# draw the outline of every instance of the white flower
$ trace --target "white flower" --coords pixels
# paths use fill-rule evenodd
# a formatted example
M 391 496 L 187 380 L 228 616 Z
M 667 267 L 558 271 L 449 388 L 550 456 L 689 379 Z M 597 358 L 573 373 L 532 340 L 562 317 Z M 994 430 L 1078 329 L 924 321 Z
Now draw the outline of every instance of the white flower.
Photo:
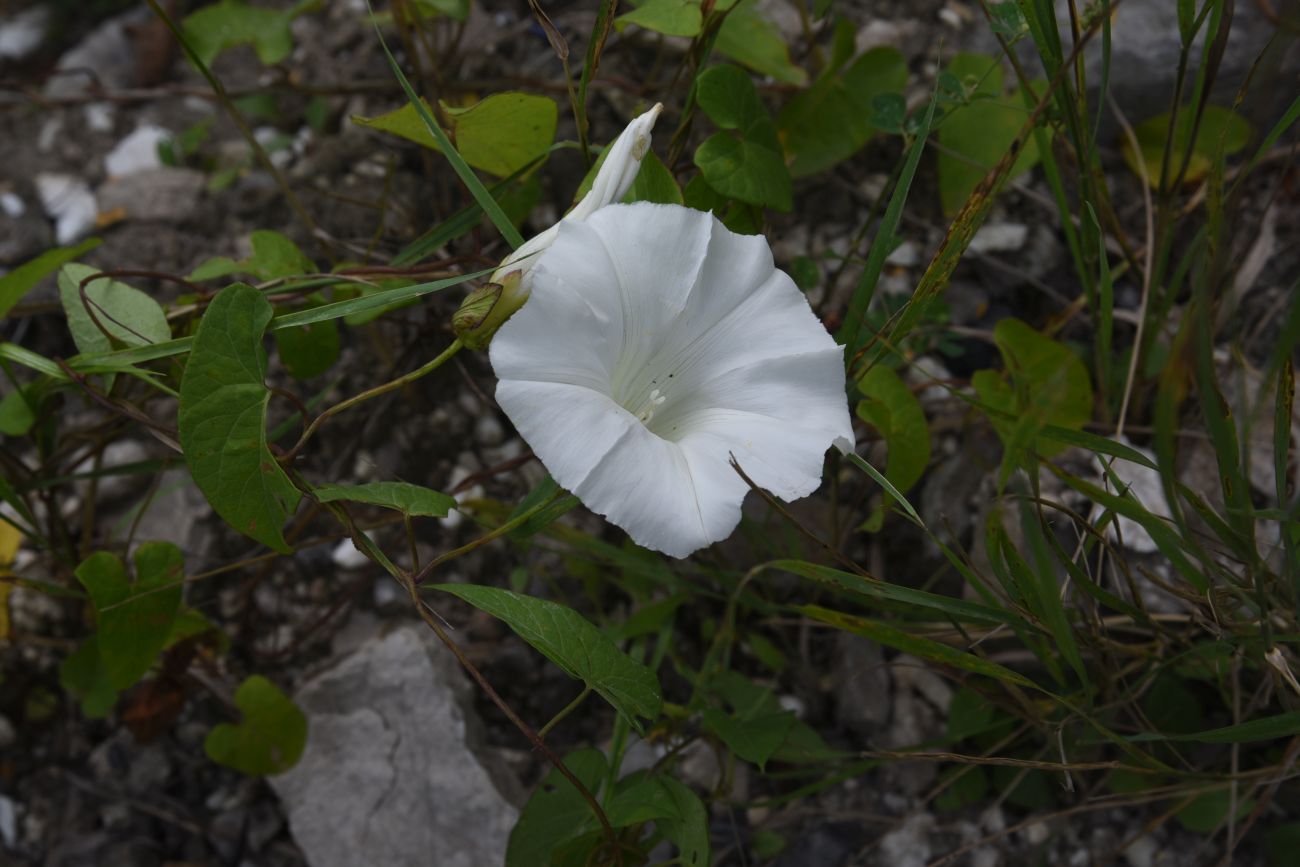
M 541 254 L 555 241 L 562 224 L 582 222 L 600 209 L 622 198 L 634 182 L 642 161 L 650 146 L 650 134 L 663 106 L 658 104 L 634 119 L 605 151 L 600 167 L 589 191 L 560 221 L 527 241 L 507 256 L 493 273 L 488 283 L 470 293 L 453 319 L 454 330 L 466 346 L 477 349 L 485 347 L 503 322 L 510 318 L 528 298 L 532 287 L 532 272 Z
M 807 495 L 819 487 L 826 448 L 852 449 L 853 433 L 847 406 L 842 354 L 788 275 L 775 269 L 770 249 L 763 237 L 735 235 L 710 214 L 678 206 L 638 203 L 602 207 L 581 221 L 562 221 L 555 239 L 533 268 L 533 297 L 501 328 L 490 345 L 490 360 L 499 379 L 496 399 L 555 479 L 592 509 L 626 530 L 636 543 L 679 557 L 727 537 L 738 524 L 747 485 L 729 464 L 731 455 L 755 482 L 787 502 Z
M 619 200 L 625 195 L 637 176 L 641 162 L 649 148 L 651 132 L 663 106 L 657 103 L 651 109 L 634 119 L 607 149 L 603 161 L 588 193 L 557 223 L 527 241 L 503 260 L 491 279 L 491 283 L 502 283 L 506 275 L 522 260 L 523 280 L 519 289 L 526 295 L 529 289 L 528 275 L 539 254 L 553 243 L 563 222 L 581 222 L 603 207 Z

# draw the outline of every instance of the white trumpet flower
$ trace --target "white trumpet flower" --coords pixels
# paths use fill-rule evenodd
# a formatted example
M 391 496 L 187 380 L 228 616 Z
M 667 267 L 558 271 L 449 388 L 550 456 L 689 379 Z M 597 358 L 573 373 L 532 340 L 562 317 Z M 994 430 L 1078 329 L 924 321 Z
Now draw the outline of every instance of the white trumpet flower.
M 453 320 L 453 327 L 464 344 L 474 349 L 486 346 L 502 323 L 511 317 L 530 296 L 532 285 L 532 271 L 541 253 L 553 244 L 562 225 L 580 223 L 602 208 L 621 199 L 632 185 L 639 171 L 642 160 L 649 149 L 651 132 L 663 106 L 658 104 L 634 119 L 605 151 L 600 167 L 589 191 L 560 221 L 527 241 L 505 258 L 492 275 L 489 282 L 468 295 Z
M 738 524 L 748 486 L 729 464 L 732 457 L 756 483 L 787 502 L 810 494 L 820 485 L 825 451 L 833 445 L 846 452 L 854 447 L 841 353 L 789 276 L 776 269 L 765 238 L 734 234 L 710 214 L 674 205 L 640 204 L 603 206 L 578 221 L 564 220 L 532 269 L 532 298 L 495 334 L 489 356 L 499 380 L 496 399 L 554 478 L 593 510 L 627 531 L 635 542 L 679 558 L 728 536 Z
M 634 119 L 608 148 L 589 192 L 557 223 L 527 241 L 504 259 L 491 279 L 492 283 L 502 283 L 507 274 L 522 267 L 524 273 L 520 289 L 526 297 L 529 287 L 528 275 L 538 255 L 553 243 L 563 222 L 582 222 L 603 207 L 619 200 L 625 195 L 637 176 L 642 160 L 649 149 L 652 129 L 664 106 L 658 104 Z

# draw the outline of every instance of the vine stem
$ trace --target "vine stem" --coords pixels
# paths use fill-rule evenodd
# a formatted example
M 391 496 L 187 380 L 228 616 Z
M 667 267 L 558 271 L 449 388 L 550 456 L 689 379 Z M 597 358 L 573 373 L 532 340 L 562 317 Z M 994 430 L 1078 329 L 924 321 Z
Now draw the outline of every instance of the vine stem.
M 395 379 L 358 394 L 326 409 L 309 424 L 298 441 L 281 460 L 286 463 L 290 462 L 301 450 L 307 442 L 327 419 L 365 401 L 402 387 L 431 373 L 456 354 L 464 346 L 458 337 L 439 355 L 421 367 Z

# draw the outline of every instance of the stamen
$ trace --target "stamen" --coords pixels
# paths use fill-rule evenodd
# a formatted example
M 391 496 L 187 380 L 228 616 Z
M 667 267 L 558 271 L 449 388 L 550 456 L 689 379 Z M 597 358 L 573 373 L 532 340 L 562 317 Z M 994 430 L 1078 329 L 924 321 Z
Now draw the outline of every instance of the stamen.
M 660 389 L 655 389 L 651 390 L 645 403 L 637 414 L 637 419 L 644 424 L 649 422 L 653 417 L 655 409 L 666 401 L 666 396 L 661 393 Z

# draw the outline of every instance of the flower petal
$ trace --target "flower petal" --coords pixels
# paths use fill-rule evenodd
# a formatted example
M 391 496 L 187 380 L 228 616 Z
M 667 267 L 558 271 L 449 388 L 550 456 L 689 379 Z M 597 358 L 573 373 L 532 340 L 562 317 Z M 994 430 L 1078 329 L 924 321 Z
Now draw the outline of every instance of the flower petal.
M 787 501 L 808 495 L 820 485 L 826 448 L 852 449 L 853 431 L 846 400 L 842 348 L 834 343 L 788 275 L 776 270 L 765 239 L 733 234 L 711 215 L 675 206 L 641 204 L 604 206 L 584 222 L 561 223 L 555 240 L 533 269 L 536 290 L 527 304 L 499 331 L 491 346 L 492 363 L 500 379 L 498 401 L 553 476 L 594 511 L 624 528 L 637 543 L 680 557 L 729 535 L 738 523 L 748 487 L 729 463 L 733 456 L 754 482 Z

